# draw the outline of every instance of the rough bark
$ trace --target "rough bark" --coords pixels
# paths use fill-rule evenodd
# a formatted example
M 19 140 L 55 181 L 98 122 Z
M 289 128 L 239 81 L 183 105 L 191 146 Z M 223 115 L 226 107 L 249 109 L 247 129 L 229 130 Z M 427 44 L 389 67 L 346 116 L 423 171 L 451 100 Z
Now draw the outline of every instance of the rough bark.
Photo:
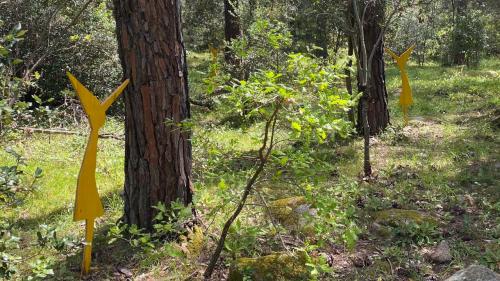
M 370 54 L 374 46 L 377 45 L 375 51 L 370 69 L 371 75 L 368 79 L 369 82 L 367 86 L 368 96 L 368 103 L 367 114 L 371 136 L 377 134 L 383 131 L 389 123 L 389 114 L 387 101 L 388 97 L 385 82 L 385 70 L 383 56 L 384 39 L 378 45 L 376 44 L 382 29 L 382 23 L 384 25 L 385 1 L 375 1 L 375 4 L 371 4 L 366 10 L 364 25 L 364 35 L 367 54 Z M 362 103 L 359 103 L 358 112 L 358 130 L 362 133 L 363 127 L 361 114 L 362 110 Z M 362 59 L 364 57 L 360 55 L 358 57 Z
M 224 7 L 225 29 L 225 39 L 228 43 L 235 39 L 239 38 L 242 34 L 240 20 L 237 9 L 239 4 L 238 0 L 224 0 Z M 234 64 L 236 63 L 236 59 L 230 49 L 226 47 L 225 52 L 225 58 L 226 62 Z
M 192 201 L 190 132 L 179 126 L 180 122 L 190 118 L 190 113 L 185 52 L 181 30 L 180 0 L 114 0 L 119 52 L 125 76 L 131 80 L 125 94 L 125 136 L 125 208 L 124 221 L 129 224 L 134 224 L 151 231 L 154 212 L 152 207 L 161 202 L 168 206 L 173 201 L 178 200 L 187 205 Z

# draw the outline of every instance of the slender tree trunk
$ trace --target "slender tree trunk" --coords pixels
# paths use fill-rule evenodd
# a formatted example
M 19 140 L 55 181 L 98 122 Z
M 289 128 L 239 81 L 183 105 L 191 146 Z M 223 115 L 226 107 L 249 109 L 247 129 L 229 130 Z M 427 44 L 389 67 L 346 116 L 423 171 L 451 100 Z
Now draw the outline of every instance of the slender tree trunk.
M 316 34 L 314 35 L 316 43 L 321 49 L 316 52 L 316 55 L 322 58 L 327 58 L 328 56 L 328 51 L 329 41 L 327 28 L 328 22 L 328 18 L 324 16 L 318 16 L 320 15 L 316 16 L 316 22 L 317 26 L 316 30 Z
M 363 163 L 364 163 L 363 168 L 365 177 L 369 177 L 372 175 L 372 171 L 370 155 L 370 128 L 367 111 L 368 111 L 368 99 L 366 93 L 365 93 L 361 99 L 360 101 L 361 107 L 361 112 L 362 110 L 361 116 L 362 120 L 361 121 L 363 128 L 364 150 L 364 159 Z
M 341 30 L 339 29 L 337 32 L 336 37 L 337 37 L 334 46 L 333 51 L 333 55 L 335 58 L 338 54 L 338 50 L 339 52 L 340 48 L 344 42 L 343 41 L 343 35 Z
M 465 52 L 461 46 L 464 46 L 464 42 L 468 39 L 460 32 L 454 32 L 456 35 L 452 43 L 454 46 L 451 47 L 452 53 L 451 55 L 452 59 L 452 63 L 455 65 L 462 65 L 466 63 L 466 59 Z M 464 20 L 461 18 L 464 17 L 467 11 L 467 0 L 455 0 L 453 8 L 454 18 L 454 28 L 457 28 L 460 20 Z
M 353 92 L 352 83 L 352 78 L 351 69 L 353 61 L 352 62 L 352 57 L 354 53 L 353 46 L 353 37 L 352 35 L 348 35 L 347 42 L 348 40 L 348 55 L 349 57 L 345 71 L 346 79 L 345 77 L 346 88 L 350 96 L 352 96 Z M 355 118 L 354 109 L 352 106 L 349 110 L 348 115 L 349 121 L 351 121 L 354 125 L 355 121 Z
M 125 208 L 124 221 L 129 224 L 134 224 L 151 231 L 154 212 L 152 207 L 160 202 L 168 205 L 177 200 L 187 205 L 192 202 L 190 131 L 177 125 L 191 117 L 190 113 L 185 52 L 181 30 L 180 0 L 114 0 L 119 52 L 125 76 L 131 80 L 125 94 L 126 133 L 125 150 Z
M 225 29 L 225 39 L 227 43 L 228 43 L 237 38 L 241 37 L 242 33 L 241 27 L 240 20 L 237 9 L 239 4 L 238 0 L 224 0 L 224 7 Z M 229 48 L 226 47 L 225 52 L 225 58 L 226 62 L 233 64 L 237 64 L 237 60 L 234 55 Z
M 390 120 L 387 101 L 388 97 L 385 82 L 385 70 L 383 56 L 383 40 L 377 45 L 376 43 L 382 31 L 381 25 L 384 24 L 385 1 L 375 1 L 375 3 L 370 5 L 366 10 L 364 26 L 364 33 L 366 52 L 370 54 L 375 45 L 376 47 L 371 66 L 369 65 L 371 75 L 367 80 L 367 89 L 368 93 L 367 102 L 367 116 L 371 135 L 377 134 L 383 131 L 388 125 Z M 363 132 L 362 104 L 360 101 L 358 109 L 358 131 Z M 359 55 L 360 60 L 364 57 Z M 360 81 L 359 76 L 357 81 Z
M 356 28 L 355 23 L 352 6 L 350 1 L 347 1 L 346 14 L 346 22 L 348 26 L 348 30 L 346 34 L 348 46 L 348 54 L 349 58 L 346 67 L 345 71 L 346 79 L 345 77 L 346 88 L 350 96 L 354 95 L 353 94 L 352 77 L 352 72 L 351 70 L 353 62 L 352 57 L 354 54 L 354 43 L 355 43 L 354 39 L 355 37 L 353 33 Z M 348 112 L 349 122 L 350 120 L 354 126 L 355 123 L 355 112 L 354 107 L 351 107 Z M 337 40 L 340 40 L 340 32 Z

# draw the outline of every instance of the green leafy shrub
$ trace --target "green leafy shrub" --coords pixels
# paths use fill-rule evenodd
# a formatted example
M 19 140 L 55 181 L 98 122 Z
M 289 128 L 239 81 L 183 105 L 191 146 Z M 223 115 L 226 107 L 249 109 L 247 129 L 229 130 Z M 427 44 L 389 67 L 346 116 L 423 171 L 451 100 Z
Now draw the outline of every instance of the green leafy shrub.
M 75 245 L 75 240 L 71 238 L 67 237 L 61 237 L 63 238 L 58 237 L 57 232 L 57 227 L 48 225 L 42 224 L 37 231 L 37 241 L 39 246 L 44 247 L 50 246 L 59 251 L 63 251 L 64 249 L 73 248 Z
M 38 168 L 36 169 L 32 180 L 30 184 L 26 185 L 22 185 L 22 177 L 25 173 L 21 168 L 26 165 L 25 160 L 22 156 L 12 149 L 8 147 L 5 151 L 12 156 L 15 160 L 15 164 L 6 166 L 0 166 L 0 202 L 10 204 L 18 204 L 22 202 L 22 195 L 27 195 L 30 191 L 34 190 L 36 181 L 42 176 L 42 169 Z M 4 206 L 0 205 L 0 209 Z
M 230 228 L 228 238 L 225 242 L 224 246 L 226 251 L 230 254 L 233 259 L 243 256 L 253 256 L 256 250 L 257 243 L 257 239 L 265 233 L 265 229 L 255 226 L 243 224 L 241 220 L 237 220 Z
M 399 240 L 396 241 L 401 244 L 410 244 L 415 243 L 418 245 L 423 245 L 432 243 L 435 239 L 439 237 L 439 232 L 435 223 L 426 222 L 418 223 L 410 221 L 400 224 L 400 225 L 392 228 L 393 233 L 395 238 Z
M 30 280 L 46 280 L 49 276 L 53 276 L 54 272 L 52 268 L 52 261 L 44 257 L 41 257 L 30 263 L 31 271 L 32 271 L 31 275 L 26 279 Z
M 21 259 L 20 257 L 12 254 L 10 252 L 15 249 L 18 249 L 19 247 L 20 238 L 16 236 L 12 233 L 12 225 L 4 221 L 0 220 L 0 279 L 8 279 L 12 278 L 17 271 L 17 264 L 20 263 Z
M 109 0 L 92 1 L 89 5 L 85 6 L 86 1 L 50 1 L 34 0 L 32 1 L 14 1 L 10 4 L 1 3 L 0 18 L 5 20 L 6 25 L 0 28 L 0 34 L 5 33 L 7 29 L 12 27 L 7 24 L 21 23 L 26 31 L 21 42 L 16 45 L 16 56 L 24 60 L 17 66 L 16 73 L 27 73 L 36 80 L 36 88 L 31 87 L 30 94 L 35 94 L 43 100 L 49 102 L 51 106 L 70 106 L 75 96 L 65 91 L 68 87 L 68 81 L 65 75 L 65 70 L 69 70 L 74 74 L 98 96 L 107 96 L 115 87 L 121 76 L 121 70 L 117 53 L 117 44 L 115 32 L 116 27 Z M 120 107 L 114 106 L 110 111 L 115 112 Z
M 186 228 L 192 219 L 192 210 L 191 206 L 186 206 L 179 202 L 172 202 L 169 209 L 163 203 L 159 202 L 156 206 L 152 207 L 157 210 L 157 212 L 153 220 L 153 232 L 151 233 L 137 227 L 137 225 L 129 225 L 122 223 L 117 224 L 112 226 L 107 234 L 108 238 L 108 243 L 111 244 L 118 240 L 126 241 L 128 243 L 133 247 L 148 251 L 155 248 L 156 244 L 163 244 L 164 242 L 179 238 L 179 237 L 187 232 Z

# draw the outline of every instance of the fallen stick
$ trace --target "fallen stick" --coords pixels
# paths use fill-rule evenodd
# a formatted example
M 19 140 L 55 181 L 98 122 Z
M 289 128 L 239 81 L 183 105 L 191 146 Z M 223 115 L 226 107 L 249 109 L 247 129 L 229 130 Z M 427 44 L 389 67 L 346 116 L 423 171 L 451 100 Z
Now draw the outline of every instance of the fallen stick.
M 53 134 L 74 135 L 85 135 L 85 133 L 83 132 L 65 130 L 55 129 L 45 129 L 41 128 L 25 127 L 20 127 L 17 129 L 30 133 L 40 133 Z M 105 138 L 103 139 L 110 138 L 120 140 L 124 140 L 124 136 L 123 135 L 111 134 L 99 134 L 99 138 Z

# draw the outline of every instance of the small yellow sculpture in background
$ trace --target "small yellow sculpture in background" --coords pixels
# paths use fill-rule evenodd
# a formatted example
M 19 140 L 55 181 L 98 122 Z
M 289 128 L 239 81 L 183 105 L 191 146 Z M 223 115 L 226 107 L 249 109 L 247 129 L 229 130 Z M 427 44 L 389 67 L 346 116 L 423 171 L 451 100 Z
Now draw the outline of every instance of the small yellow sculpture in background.
M 94 222 L 95 218 L 102 216 L 104 211 L 97 189 L 95 176 L 97 148 L 99 129 L 104 125 L 106 117 L 106 111 L 118 97 L 129 83 L 128 79 L 104 101 L 102 103 L 72 75 L 68 72 L 67 74 L 79 98 L 90 123 L 91 130 L 78 178 L 73 220 L 76 221 L 85 220 L 86 224 L 86 228 L 84 254 L 82 266 L 82 273 L 87 274 L 90 269 Z
M 219 49 L 215 47 L 214 48 L 212 44 L 209 44 L 209 50 L 211 57 L 211 63 L 209 77 L 214 77 L 218 75 L 217 66 L 216 64 L 218 59 L 218 55 Z
M 399 101 L 403 112 L 405 125 L 408 125 L 409 117 L 409 106 L 413 104 L 412 91 L 409 83 L 408 74 L 406 70 L 406 64 L 412 52 L 416 45 L 413 45 L 403 53 L 399 56 L 395 54 L 391 49 L 385 48 L 385 49 L 393 58 L 396 62 L 400 71 L 402 82 L 402 89 Z

